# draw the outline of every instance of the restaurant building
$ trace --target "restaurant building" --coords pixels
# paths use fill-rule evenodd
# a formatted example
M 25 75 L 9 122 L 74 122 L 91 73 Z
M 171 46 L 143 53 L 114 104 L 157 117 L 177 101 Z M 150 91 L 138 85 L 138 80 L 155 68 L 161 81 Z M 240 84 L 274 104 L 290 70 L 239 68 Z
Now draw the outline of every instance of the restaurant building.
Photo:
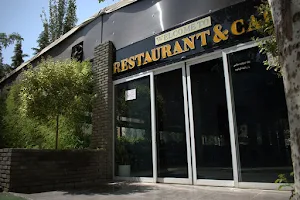
M 107 169 L 107 177 L 116 180 L 129 180 L 147 182 L 170 183 L 251 188 L 277 189 L 278 185 L 273 184 L 279 174 L 289 174 L 292 170 L 290 151 L 288 118 L 282 78 L 272 70 L 267 70 L 263 62 L 271 58 L 260 53 L 256 42 L 251 38 L 256 37 L 265 38 L 256 32 L 258 20 L 268 20 L 267 15 L 262 19 L 257 13 L 256 8 L 261 1 L 252 0 L 124 0 L 104 9 L 63 36 L 30 60 L 19 67 L 0 82 L 1 88 L 13 82 L 29 62 L 36 66 L 41 57 L 50 56 L 59 59 L 74 57 L 80 60 L 92 60 L 95 82 L 94 88 L 98 95 L 93 110 L 93 130 L 91 147 L 103 149 L 108 153 L 102 165 Z

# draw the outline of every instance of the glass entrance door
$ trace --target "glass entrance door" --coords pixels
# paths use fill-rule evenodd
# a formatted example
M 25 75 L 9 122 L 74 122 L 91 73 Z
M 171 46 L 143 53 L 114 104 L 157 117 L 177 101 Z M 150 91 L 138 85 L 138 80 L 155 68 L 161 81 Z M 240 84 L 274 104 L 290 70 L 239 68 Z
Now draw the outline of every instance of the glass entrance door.
M 114 152 L 115 164 L 114 166 L 115 170 L 115 176 L 125 178 L 136 177 L 143 178 L 143 180 L 153 181 L 153 165 L 152 142 L 151 97 L 150 75 L 117 84 L 114 86 L 115 100 L 115 131 L 114 142 L 115 148 Z
M 138 180 L 152 182 L 244 187 L 275 189 L 279 186 L 271 184 L 275 179 L 278 173 L 288 173 L 291 169 L 290 147 L 288 140 L 288 122 L 282 80 L 270 71 L 263 70 L 263 62 L 266 58 L 260 55 L 257 48 L 244 49 L 212 53 L 203 57 L 149 72 L 114 82 L 115 115 L 115 133 L 114 137 L 115 149 L 114 153 L 115 161 L 115 176 L 127 180 Z
M 191 64 L 188 67 L 189 105 L 190 115 L 191 133 L 193 154 L 193 176 L 195 184 L 233 186 L 233 175 L 231 149 L 227 107 L 223 61 L 221 55 L 200 63 Z
M 156 125 L 157 171 L 158 182 L 181 183 L 192 184 L 191 166 L 190 145 L 190 141 L 188 121 L 187 100 L 186 81 L 185 70 L 184 66 L 179 66 L 179 68 L 174 70 L 154 75 L 154 80 L 156 108 Z

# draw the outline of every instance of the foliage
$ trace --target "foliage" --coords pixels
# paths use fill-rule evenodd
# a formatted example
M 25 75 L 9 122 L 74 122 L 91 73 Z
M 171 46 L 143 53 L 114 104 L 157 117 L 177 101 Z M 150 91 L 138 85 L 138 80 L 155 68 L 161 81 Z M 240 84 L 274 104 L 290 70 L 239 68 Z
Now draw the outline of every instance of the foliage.
M 37 39 L 38 47 L 36 48 L 31 48 L 35 51 L 35 55 L 51 43 L 73 28 L 76 24 L 77 20 L 76 13 L 76 0 L 49 0 L 49 20 L 44 9 L 42 12 L 41 17 L 43 25 L 43 30 L 39 36 L 38 41 Z
M 279 183 L 281 184 L 278 189 L 280 190 L 284 188 L 288 188 L 291 189 L 291 195 L 289 199 L 291 200 L 291 198 L 292 200 L 295 194 L 295 189 L 292 183 L 289 183 L 288 179 L 286 178 L 285 174 L 280 174 L 279 173 L 278 178 L 275 182 L 275 183 Z M 292 176 L 293 178 L 294 174 L 292 171 L 290 174 L 291 178 Z
M 1 45 L 0 47 L 0 79 L 5 76 L 6 73 L 5 73 L 3 61 L 2 50 Z
M 74 27 L 77 21 L 76 12 L 76 0 L 57 0 L 59 1 L 53 0 L 49 0 L 49 9 L 50 17 L 49 21 L 50 37 L 50 42 L 52 42 L 59 38 L 60 36 L 64 34 L 72 28 Z
M 84 124 L 77 121 L 85 122 L 86 118 L 90 118 L 90 114 L 92 102 L 94 96 L 92 92 L 92 76 L 91 65 L 88 61 L 80 63 L 74 60 L 54 61 L 52 58 L 47 60 L 43 60 L 38 66 L 38 70 L 31 67 L 23 73 L 23 77 L 20 86 L 20 113 L 23 117 L 27 117 L 45 123 L 54 123 L 55 122 L 60 123 L 57 127 L 65 127 L 60 124 L 65 122 L 63 118 L 69 119 L 73 122 L 77 122 L 78 124 L 74 123 L 72 126 L 80 126 Z
M 36 54 L 38 53 L 45 48 L 50 44 L 49 31 L 49 26 L 45 11 L 43 9 L 43 14 L 40 15 L 43 25 L 43 30 L 40 34 L 37 41 L 38 45 L 38 47 L 36 48 L 31 48 L 34 50 L 34 54 Z
M 130 142 L 126 136 L 119 136 L 117 137 L 116 148 L 116 153 L 115 151 L 116 159 L 117 163 L 121 165 L 126 165 L 130 164 L 130 156 L 128 151 L 127 146 Z
M 116 149 L 115 147 L 116 153 L 115 151 L 116 158 L 116 162 L 121 165 L 128 165 L 135 159 L 135 155 L 133 155 L 137 152 L 130 152 L 130 150 L 134 145 L 145 144 L 142 142 L 146 142 L 148 141 L 144 138 L 140 137 L 118 136 L 116 142 Z
M 6 108 L 6 104 L 5 103 L 7 95 L 7 91 L 6 87 L 4 87 L 1 92 L 0 99 L 0 148 L 3 148 L 4 146 L 4 137 L 3 133 L 5 132 L 4 129 L 5 128 L 4 123 L 4 117 Z
M 0 63 L 0 79 L 6 75 L 7 74 L 11 72 L 13 68 L 9 65 L 7 64 Z M 0 51 L 0 62 L 2 62 L 1 53 Z
M 11 67 L 8 65 L 3 63 L 3 61 L 2 50 L 7 47 L 15 41 L 21 41 L 24 39 L 17 33 L 13 33 L 8 35 L 5 33 L 0 33 L 0 79 L 5 76 L 5 75 L 11 71 Z
M 5 48 L 12 44 L 15 41 L 19 41 L 24 39 L 17 33 L 13 33 L 8 35 L 5 33 L 0 33 L 0 46 Z
M 27 200 L 23 198 L 18 196 L 12 195 L 14 194 L 7 193 L 3 192 L 5 193 L 0 193 L 0 199 L 3 200 Z
M 14 50 L 14 55 L 12 57 L 12 67 L 13 69 L 18 67 L 19 66 L 24 62 L 23 57 L 27 57 L 28 56 L 27 54 L 23 54 L 22 47 L 22 43 L 19 39 L 16 44 Z
M 47 149 L 54 148 L 55 128 L 55 124 L 54 120 L 50 120 L 47 122 L 39 121 L 39 120 L 30 118 L 23 115 L 20 110 L 20 95 L 21 83 L 15 83 L 9 90 L 8 94 L 2 94 L 0 100 L 1 98 L 0 121 L 0 126 L 1 138 L 4 143 L 2 146 L 16 148 L 38 148 Z M 75 120 L 72 118 L 61 117 L 60 122 L 60 134 L 59 141 L 60 139 L 59 148 L 63 149 L 84 148 L 89 146 L 89 142 L 88 138 L 90 134 L 83 130 L 82 127 L 78 128 L 78 124 L 84 124 L 79 120 Z
M 256 40 L 261 53 L 266 54 L 269 58 L 273 58 L 272 59 L 264 61 L 264 63 L 267 67 L 268 70 L 273 69 L 278 72 L 281 73 L 281 68 L 279 64 L 279 53 L 276 40 L 275 30 L 272 18 L 271 10 L 268 1 L 264 1 L 257 7 L 257 11 L 259 15 L 263 17 L 263 19 L 259 20 L 258 19 L 259 27 L 258 32 L 265 36 L 269 36 L 268 38 L 260 42 L 257 38 Z
M 74 27 L 75 27 L 77 21 L 76 12 L 77 7 L 76 6 L 76 1 L 74 0 L 69 0 L 66 14 L 64 21 L 63 33 L 65 33 L 72 29 Z

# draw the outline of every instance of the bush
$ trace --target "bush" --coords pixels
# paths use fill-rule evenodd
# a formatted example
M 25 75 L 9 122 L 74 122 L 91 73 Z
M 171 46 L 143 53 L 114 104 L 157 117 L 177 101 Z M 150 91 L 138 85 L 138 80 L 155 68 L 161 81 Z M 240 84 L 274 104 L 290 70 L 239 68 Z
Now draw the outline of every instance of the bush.
M 42 61 L 40 69 L 36 71 L 42 72 L 43 65 L 47 65 L 48 74 L 41 74 L 37 73 L 32 69 L 28 70 L 25 74 L 36 75 L 36 77 L 47 81 L 47 88 L 55 87 L 59 77 L 63 87 L 56 87 L 58 90 L 67 91 L 73 107 L 67 112 L 60 113 L 59 120 L 59 129 L 58 148 L 62 149 L 85 148 L 89 146 L 89 138 L 91 134 L 91 99 L 93 95 L 91 89 L 91 67 L 86 63 L 82 64 L 73 60 L 67 61 L 56 62 L 50 60 L 46 61 Z M 42 84 L 24 86 L 26 82 L 26 75 L 24 79 L 11 86 L 9 91 L 1 94 L 0 99 L 0 147 L 21 148 L 30 148 L 51 149 L 55 147 L 56 131 L 56 118 L 51 117 L 43 118 L 35 117 L 34 114 L 28 116 L 24 110 L 24 88 L 35 87 L 38 91 L 46 87 Z M 47 98 L 44 94 L 45 98 L 42 105 L 48 106 L 56 100 L 59 105 L 57 97 L 51 97 Z M 39 111 L 47 114 L 47 109 L 43 106 L 37 107 L 35 102 L 32 102 L 34 111 Z M 59 64 L 61 77 L 56 73 L 55 68 Z M 52 80 L 45 75 L 53 76 L 56 75 L 58 78 Z M 79 89 L 83 91 L 74 97 L 74 95 Z M 27 95 L 27 104 L 31 99 Z M 71 101 L 72 96 L 76 101 Z M 65 66 L 69 70 L 63 70 Z M 65 72 L 65 76 L 61 75 Z M 75 85 L 74 81 L 78 81 Z M 77 83 L 78 87 L 74 87 Z

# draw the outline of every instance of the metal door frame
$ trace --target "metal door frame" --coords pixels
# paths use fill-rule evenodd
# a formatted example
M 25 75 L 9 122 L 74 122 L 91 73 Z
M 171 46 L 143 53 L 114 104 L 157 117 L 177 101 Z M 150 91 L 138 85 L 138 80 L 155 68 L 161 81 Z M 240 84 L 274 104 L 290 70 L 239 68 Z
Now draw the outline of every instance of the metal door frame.
M 277 190 L 280 184 L 270 183 L 246 182 L 240 182 L 241 179 L 239 149 L 237 133 L 236 121 L 232 83 L 228 60 L 227 58 L 228 54 L 252 48 L 257 46 L 257 42 L 251 40 L 250 42 L 244 43 L 211 53 L 173 64 L 156 69 L 114 81 L 113 84 L 113 102 L 115 97 L 114 89 L 115 85 L 148 76 L 150 76 L 151 106 L 152 140 L 153 173 L 153 177 L 118 177 L 114 176 L 114 180 L 121 180 L 145 182 L 154 182 L 188 184 L 215 186 L 222 186 L 244 188 L 267 189 Z M 225 180 L 197 179 L 196 168 L 195 145 L 194 130 L 192 96 L 191 91 L 190 68 L 191 65 L 211 60 L 220 57 L 223 59 L 223 64 L 225 83 L 227 105 L 232 157 L 233 180 Z M 157 178 L 157 163 L 156 140 L 156 124 L 155 101 L 154 74 L 155 75 L 171 71 L 180 68 L 182 69 L 183 92 L 184 98 L 184 107 L 186 128 L 188 169 L 189 179 L 173 178 Z M 115 122 L 115 113 L 113 112 L 113 169 L 113 174 L 115 174 L 114 152 Z M 267 38 L 260 39 L 260 41 L 267 39 Z M 113 105 L 113 110 L 116 108 Z
M 180 62 L 175 64 L 169 65 L 165 67 L 154 70 L 153 69 L 153 74 L 154 76 L 160 74 L 169 72 L 174 70 L 181 69 L 182 71 L 182 89 L 184 100 L 184 110 L 185 120 L 186 140 L 187 156 L 188 174 L 188 178 L 180 178 L 166 177 L 162 178 L 156 177 L 157 182 L 164 183 L 170 183 L 189 184 L 193 184 L 192 175 L 192 167 L 191 152 L 190 135 L 188 107 L 187 89 L 186 74 L 185 62 Z M 157 160 L 155 160 L 156 164 L 156 168 L 157 166 Z M 156 114 L 155 116 L 155 122 L 156 120 Z

